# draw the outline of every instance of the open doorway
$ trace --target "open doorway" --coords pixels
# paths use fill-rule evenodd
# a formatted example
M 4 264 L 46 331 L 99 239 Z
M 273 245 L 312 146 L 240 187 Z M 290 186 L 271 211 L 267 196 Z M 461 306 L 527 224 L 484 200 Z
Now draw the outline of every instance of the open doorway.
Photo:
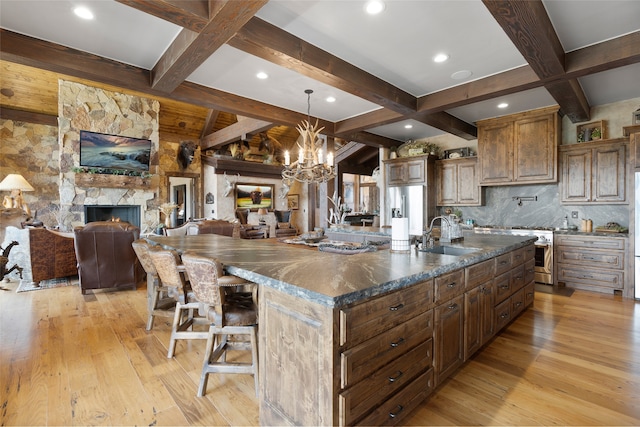
M 171 227 L 177 227 L 197 217 L 196 210 L 197 203 L 196 190 L 196 179 L 192 177 L 180 176 L 170 176 L 168 192 L 171 203 L 178 205 L 178 209 L 174 210 L 171 216 Z

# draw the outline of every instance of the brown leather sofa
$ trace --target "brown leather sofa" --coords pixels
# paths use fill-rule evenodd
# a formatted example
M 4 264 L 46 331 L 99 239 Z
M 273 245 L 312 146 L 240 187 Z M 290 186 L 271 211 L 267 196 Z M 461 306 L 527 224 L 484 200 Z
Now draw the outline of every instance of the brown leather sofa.
M 229 221 L 216 219 L 201 219 L 199 220 L 191 221 L 184 224 L 179 227 L 165 229 L 165 235 L 170 236 L 206 234 L 215 234 L 232 237 L 240 237 L 239 234 L 240 225 Z
M 251 225 L 247 223 L 248 217 L 250 210 L 248 209 L 236 209 L 236 216 L 240 223 L 240 237 L 244 239 L 260 239 L 265 238 L 265 231 L 262 227 L 255 225 Z
M 144 273 L 132 246 L 132 242 L 138 239 L 140 234 L 139 228 L 127 222 L 103 221 L 96 221 L 75 229 L 75 247 L 78 264 L 78 273 L 82 293 L 86 294 L 86 289 L 119 288 L 129 288 L 136 289 L 136 285 L 143 277 Z

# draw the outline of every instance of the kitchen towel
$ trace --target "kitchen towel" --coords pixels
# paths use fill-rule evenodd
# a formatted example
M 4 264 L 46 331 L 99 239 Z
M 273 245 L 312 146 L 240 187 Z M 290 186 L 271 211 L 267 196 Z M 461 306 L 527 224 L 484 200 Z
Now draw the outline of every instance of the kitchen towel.
M 410 248 L 409 231 L 409 218 L 392 218 L 392 233 L 391 252 L 409 252 Z

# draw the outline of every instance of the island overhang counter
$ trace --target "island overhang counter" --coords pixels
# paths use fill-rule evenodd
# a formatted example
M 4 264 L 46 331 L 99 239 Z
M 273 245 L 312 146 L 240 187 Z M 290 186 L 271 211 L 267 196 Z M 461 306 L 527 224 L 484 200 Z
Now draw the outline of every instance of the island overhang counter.
M 462 242 L 450 246 L 475 250 L 462 256 L 441 255 L 411 249 L 410 253 L 397 253 L 387 250 L 349 255 L 322 252 L 280 243 L 274 239 L 244 240 L 215 235 L 175 236 L 149 236 L 148 240 L 180 252 L 188 251 L 217 258 L 224 263 L 226 271 L 260 285 L 259 371 L 260 420 L 262 425 L 334 425 L 398 423 L 434 390 L 436 386 L 502 326 L 533 301 L 533 237 L 468 234 Z M 477 336 L 487 328 L 484 338 Z

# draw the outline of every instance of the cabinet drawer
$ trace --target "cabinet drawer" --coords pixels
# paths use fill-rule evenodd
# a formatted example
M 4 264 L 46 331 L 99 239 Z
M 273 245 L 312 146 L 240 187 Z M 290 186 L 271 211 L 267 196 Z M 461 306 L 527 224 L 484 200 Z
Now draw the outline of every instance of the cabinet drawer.
M 511 318 L 511 303 L 510 299 L 506 299 L 495 307 L 496 331 L 500 331 L 504 326 L 508 324 Z
M 494 266 L 495 264 L 493 258 L 468 267 L 465 270 L 465 289 L 468 290 L 473 288 L 479 285 L 486 283 L 492 279 L 494 275 Z
M 520 290 L 516 292 L 510 297 L 511 307 L 511 318 L 515 318 L 519 313 L 523 311 L 525 307 L 524 294 L 524 289 L 520 289 Z
M 394 292 L 351 307 L 340 309 L 340 345 L 348 347 L 358 344 L 374 336 L 400 324 L 417 315 L 428 310 L 433 306 L 434 296 L 433 278 L 399 291 Z
M 511 263 L 512 267 L 514 267 L 524 263 L 525 261 L 526 252 L 526 248 L 524 247 L 511 252 Z
M 530 283 L 525 286 L 524 291 L 524 299 L 525 307 L 527 307 L 531 305 L 534 301 L 535 293 L 535 283 Z
M 535 245 L 531 244 L 523 248 L 525 253 L 524 257 L 525 261 L 526 262 L 531 259 L 535 258 Z
M 345 351 L 341 355 L 341 388 L 347 388 L 405 353 L 419 344 L 430 339 L 433 334 L 433 311 L 431 310 L 356 346 Z
M 433 375 L 433 368 L 418 377 L 410 384 L 394 396 L 389 399 L 370 414 L 357 423 L 357 425 L 370 426 L 395 425 L 401 423 L 418 405 L 422 403 L 433 390 L 434 386 Z
M 617 250 L 625 250 L 625 238 L 611 238 L 592 236 L 578 236 L 558 235 L 553 238 L 555 238 L 556 247 L 565 246 L 577 247 L 584 249 L 591 248 Z
M 569 263 L 573 265 L 582 265 L 607 269 L 615 269 L 620 270 L 624 269 L 624 262 L 625 256 L 623 252 L 613 251 L 597 251 L 574 248 L 561 248 L 558 252 L 558 257 L 557 262 L 564 263 Z
M 465 271 L 461 269 L 453 272 L 447 273 L 435 278 L 434 288 L 436 305 L 462 294 L 465 287 Z
M 596 287 L 603 287 L 615 289 L 622 289 L 624 275 L 622 271 L 612 271 L 569 266 L 562 264 L 558 264 L 557 279 L 558 282 L 563 282 L 568 285 L 575 284 Z
M 372 409 L 379 406 L 386 398 L 396 392 L 421 373 L 431 368 L 432 364 L 432 340 L 430 339 L 364 379 L 339 395 L 340 425 L 351 425 L 360 417 Z
M 510 296 L 511 292 L 511 283 L 510 279 L 511 275 L 509 271 L 507 271 L 494 279 L 494 286 L 495 292 L 496 304 L 500 303 Z
M 499 275 L 506 272 L 510 270 L 512 265 L 511 262 L 511 252 L 504 254 L 500 255 L 495 258 L 495 275 Z
M 512 293 L 522 288 L 525 284 L 525 267 L 522 263 L 521 265 L 514 268 L 510 271 L 510 288 L 511 293 Z
M 525 284 L 529 284 L 530 282 L 534 281 L 535 277 L 535 259 L 530 259 L 526 261 L 525 260 L 524 269 L 524 282 Z

